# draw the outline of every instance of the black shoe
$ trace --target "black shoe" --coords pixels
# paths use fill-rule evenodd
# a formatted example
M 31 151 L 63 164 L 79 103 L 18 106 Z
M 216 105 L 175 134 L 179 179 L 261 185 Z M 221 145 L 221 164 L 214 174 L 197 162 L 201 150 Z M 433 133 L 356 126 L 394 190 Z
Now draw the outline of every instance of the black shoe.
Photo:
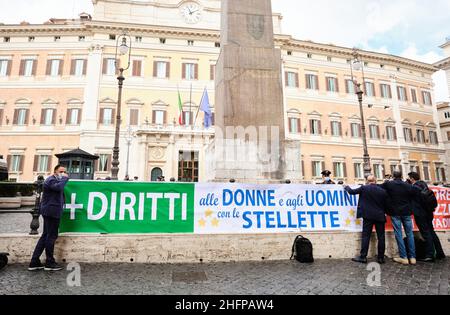
M 446 258 L 445 254 L 444 256 L 436 256 L 436 260 L 445 260 Z
M 366 264 L 368 263 L 367 258 L 359 257 L 355 257 L 357 258 L 353 258 L 352 261 L 355 262 L 359 263 Z
M 31 262 L 29 266 L 28 271 L 39 271 L 44 269 L 44 265 L 39 261 L 37 262 Z
M 44 270 L 47 271 L 59 271 L 63 270 L 63 267 L 59 265 L 56 263 L 49 263 L 51 264 L 46 264 Z
M 428 263 L 433 263 L 435 261 L 434 258 L 431 258 L 427 257 L 429 258 L 419 259 L 418 260 L 418 261 Z
M 386 262 L 384 258 L 378 258 L 377 260 L 378 264 L 380 264 L 381 265 L 386 263 Z

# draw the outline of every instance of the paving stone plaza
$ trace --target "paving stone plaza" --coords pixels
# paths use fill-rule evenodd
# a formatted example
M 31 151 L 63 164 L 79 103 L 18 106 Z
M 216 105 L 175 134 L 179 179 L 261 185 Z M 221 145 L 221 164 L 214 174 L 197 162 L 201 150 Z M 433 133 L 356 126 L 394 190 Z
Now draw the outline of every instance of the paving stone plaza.
M 367 266 L 355 264 L 348 260 L 320 260 L 311 265 L 302 265 L 293 261 L 246 263 L 197 264 L 175 265 L 102 264 L 81 264 L 80 287 L 70 287 L 66 282 L 71 272 L 67 270 L 52 274 L 44 272 L 28 273 L 26 265 L 12 265 L 0 272 L 0 294 L 51 295 L 58 294 L 83 295 L 87 294 L 140 295 L 309 295 L 450 295 L 450 261 L 433 264 L 420 264 L 414 267 L 405 267 L 389 262 L 381 267 L 381 286 L 370 287 L 366 282 L 371 272 L 366 270 Z
M 126 294 L 201 295 L 205 294 L 220 295 L 239 294 L 262 295 L 311 295 L 323 294 L 378 295 L 391 294 L 450 295 L 450 261 L 448 260 L 432 264 L 419 263 L 416 267 L 400 266 L 391 262 L 381 266 L 380 282 L 381 286 L 368 286 L 367 278 L 375 279 L 367 269 L 369 266 L 356 264 L 348 260 L 320 260 L 311 265 L 303 265 L 293 261 L 266 261 L 247 263 L 183 264 L 179 265 L 165 264 L 80 264 L 80 287 L 68 285 L 67 278 L 74 279 L 70 276 L 73 269 L 54 273 L 39 272 L 31 273 L 27 271 L 27 265 L 19 264 L 10 265 L 0 272 L 0 295 L 23 294 L 30 295 L 47 294 Z M 4 233 L 27 233 L 31 215 L 27 214 L 0 214 L 0 235 Z

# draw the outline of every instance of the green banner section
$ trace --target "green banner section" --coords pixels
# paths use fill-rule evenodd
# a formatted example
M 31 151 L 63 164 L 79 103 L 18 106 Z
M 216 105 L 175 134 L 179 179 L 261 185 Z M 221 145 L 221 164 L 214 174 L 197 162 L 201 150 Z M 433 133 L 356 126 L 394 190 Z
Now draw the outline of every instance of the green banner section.
M 143 234 L 156 233 L 194 233 L 194 198 L 195 184 L 189 184 L 114 182 L 70 181 L 65 188 L 66 204 L 61 223 L 60 232 L 83 233 L 104 233 L 108 234 L 123 233 Z

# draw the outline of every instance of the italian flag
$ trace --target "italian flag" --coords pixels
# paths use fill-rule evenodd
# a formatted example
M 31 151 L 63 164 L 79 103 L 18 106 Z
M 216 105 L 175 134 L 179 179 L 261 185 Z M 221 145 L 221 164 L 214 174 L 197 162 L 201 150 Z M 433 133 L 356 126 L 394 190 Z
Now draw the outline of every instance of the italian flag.
M 179 114 L 179 123 L 180 125 L 184 125 L 185 123 L 184 124 L 183 110 L 183 106 L 181 98 L 181 95 L 178 89 L 178 98 Z

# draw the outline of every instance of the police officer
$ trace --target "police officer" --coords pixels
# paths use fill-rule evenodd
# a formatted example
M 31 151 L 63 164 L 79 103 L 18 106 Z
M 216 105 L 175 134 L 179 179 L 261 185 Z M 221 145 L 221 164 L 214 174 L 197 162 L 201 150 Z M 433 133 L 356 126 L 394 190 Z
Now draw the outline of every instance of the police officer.
M 321 173 L 321 174 L 324 181 L 320 184 L 325 185 L 335 185 L 335 182 L 331 180 L 331 177 L 330 177 L 332 173 L 330 171 L 326 170 Z

